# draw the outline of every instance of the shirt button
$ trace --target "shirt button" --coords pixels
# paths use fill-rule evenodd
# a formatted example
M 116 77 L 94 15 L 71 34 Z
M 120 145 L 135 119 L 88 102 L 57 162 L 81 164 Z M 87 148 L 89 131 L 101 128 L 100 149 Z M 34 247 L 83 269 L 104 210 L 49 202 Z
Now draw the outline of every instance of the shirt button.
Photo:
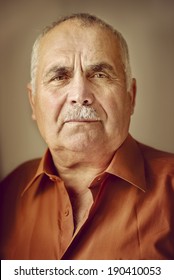
M 54 182 L 56 181 L 56 178 L 50 176 L 49 179 Z
M 66 209 L 65 212 L 65 216 L 68 216 L 70 212 L 69 209 Z

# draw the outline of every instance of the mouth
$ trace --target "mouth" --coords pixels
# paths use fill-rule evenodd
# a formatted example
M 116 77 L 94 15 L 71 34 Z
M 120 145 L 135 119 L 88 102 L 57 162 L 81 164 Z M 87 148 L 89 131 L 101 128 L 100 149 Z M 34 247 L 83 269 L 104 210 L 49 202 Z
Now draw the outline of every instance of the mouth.
M 72 120 L 67 120 L 63 123 L 65 124 L 66 123 L 95 123 L 101 121 L 97 119 L 98 120 L 94 119 L 70 119 Z

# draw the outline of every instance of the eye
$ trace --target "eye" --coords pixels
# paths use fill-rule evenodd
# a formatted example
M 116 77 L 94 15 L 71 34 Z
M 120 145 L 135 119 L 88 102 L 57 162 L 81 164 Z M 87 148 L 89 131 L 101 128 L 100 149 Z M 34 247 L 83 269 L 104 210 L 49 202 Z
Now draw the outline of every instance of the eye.
M 93 76 L 96 78 L 106 78 L 106 74 L 102 73 L 97 73 Z
M 99 73 L 93 73 L 95 74 L 91 75 L 91 78 L 101 79 L 106 78 L 108 78 L 108 75 L 107 74 L 102 72 L 97 72 Z
M 69 75 L 63 74 L 59 75 L 55 75 L 52 79 L 51 77 L 50 82 L 55 81 L 61 81 L 66 80 L 70 77 L 67 76 Z

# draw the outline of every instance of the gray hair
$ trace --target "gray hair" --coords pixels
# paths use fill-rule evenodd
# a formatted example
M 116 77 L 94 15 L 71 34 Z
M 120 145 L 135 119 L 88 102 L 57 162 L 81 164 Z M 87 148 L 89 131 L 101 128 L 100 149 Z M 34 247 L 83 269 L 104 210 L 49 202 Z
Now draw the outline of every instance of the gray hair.
M 121 57 L 123 64 L 126 77 L 127 89 L 129 89 L 131 84 L 131 71 L 129 55 L 128 47 L 126 41 L 120 32 L 115 29 L 110 25 L 105 22 L 99 18 L 95 16 L 91 15 L 87 13 L 76 13 L 78 14 L 74 14 L 67 16 L 63 17 L 54 22 L 50 25 L 45 27 L 39 36 L 37 37 L 32 49 L 31 62 L 31 84 L 33 92 L 34 94 L 35 90 L 35 84 L 37 68 L 38 64 L 39 50 L 41 39 L 48 33 L 57 26 L 63 22 L 70 20 L 79 20 L 84 27 L 88 27 L 96 24 L 109 30 L 115 35 L 117 40 L 118 40 L 120 47 Z

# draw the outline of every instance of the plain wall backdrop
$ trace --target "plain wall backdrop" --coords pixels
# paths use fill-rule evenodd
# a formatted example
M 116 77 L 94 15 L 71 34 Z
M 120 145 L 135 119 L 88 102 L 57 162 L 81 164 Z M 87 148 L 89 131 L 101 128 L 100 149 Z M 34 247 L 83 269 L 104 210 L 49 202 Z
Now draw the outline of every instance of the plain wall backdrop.
M 138 140 L 144 143 L 165 151 L 174 152 L 174 75 L 174 1 L 170 0 L 131 0 L 133 1 L 125 0 L 102 0 L 98 1 L 92 0 L 85 1 L 75 0 L 30 0 L 0 0 L 0 127 L 1 131 L 0 136 L 0 179 L 21 163 L 29 159 L 39 157 L 44 153 L 46 147 L 37 130 L 36 124 L 31 120 L 31 112 L 28 101 L 26 85 L 30 79 L 30 56 L 33 43 L 42 28 L 59 17 L 70 13 L 83 12 L 88 12 L 97 15 L 109 23 L 122 32 L 128 43 L 130 54 L 133 75 L 137 80 L 137 99 L 135 112 L 133 116 L 130 130 L 132 135 Z

